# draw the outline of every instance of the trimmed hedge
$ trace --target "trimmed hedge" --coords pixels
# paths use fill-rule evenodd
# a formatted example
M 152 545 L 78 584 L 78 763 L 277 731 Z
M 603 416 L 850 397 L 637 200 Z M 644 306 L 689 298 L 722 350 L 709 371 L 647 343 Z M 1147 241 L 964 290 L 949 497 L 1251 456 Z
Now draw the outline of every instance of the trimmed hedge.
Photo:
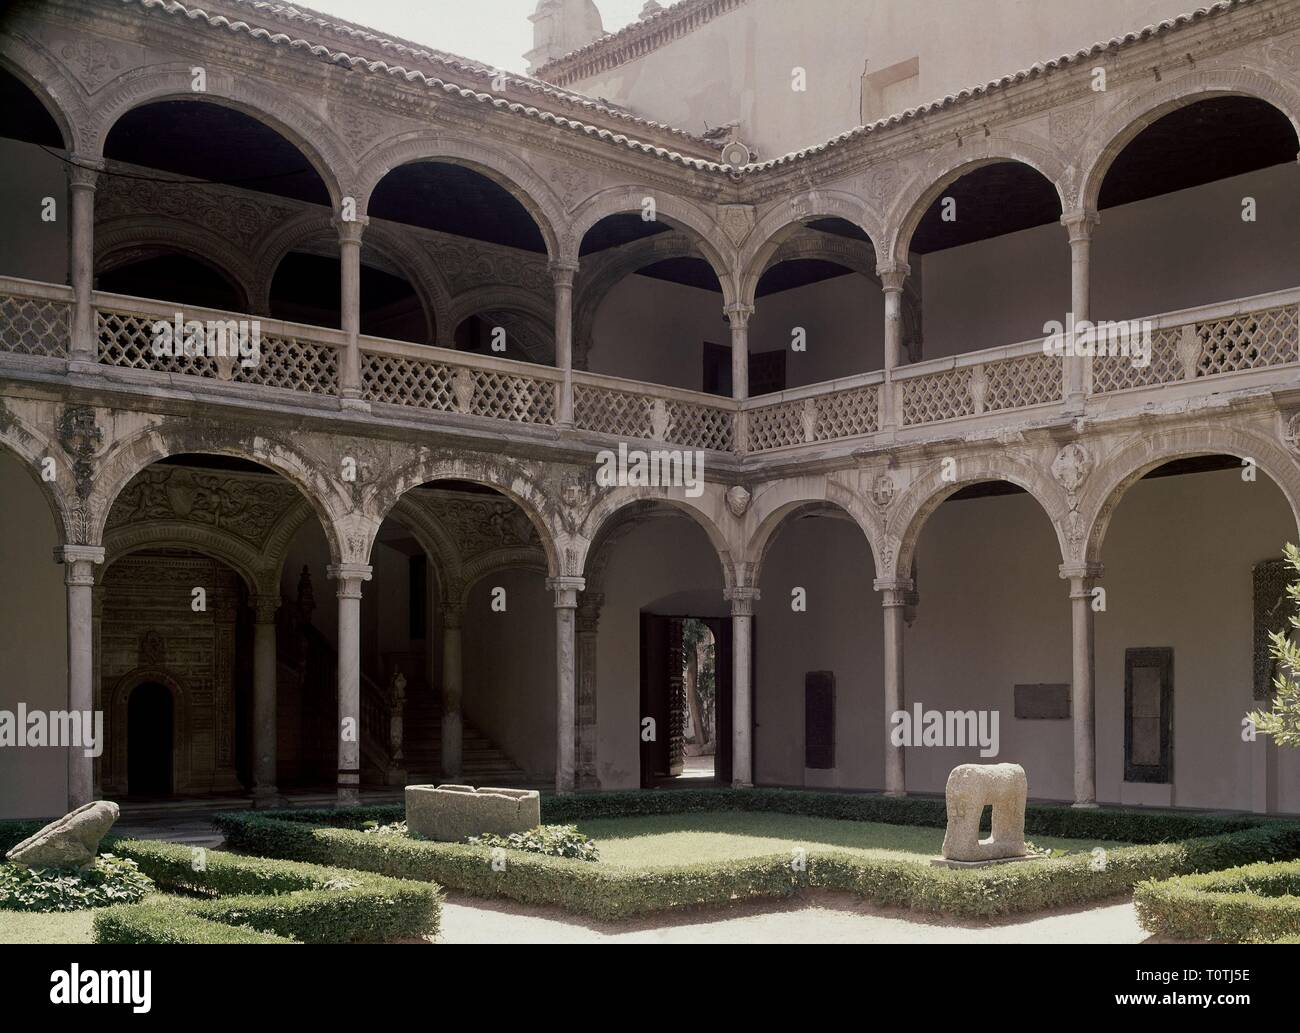
M 440 924 L 442 894 L 438 886 L 389 878 L 368 873 L 205 850 L 203 870 L 193 870 L 194 849 L 165 842 L 113 839 L 110 847 L 117 855 L 132 858 L 160 888 L 187 895 L 176 897 L 152 896 L 137 904 L 113 906 L 96 914 L 94 924 L 95 943 L 325 943 L 378 942 L 436 934 Z
M 816 792 L 801 790 L 712 788 L 706 789 L 637 790 L 541 797 L 542 824 L 573 824 L 592 819 L 727 811 L 783 813 L 833 819 L 940 828 L 946 827 L 946 806 L 941 798 L 891 797 L 875 794 Z M 1144 844 L 1220 835 L 1271 824 L 1270 819 L 1246 815 L 1228 816 L 1154 810 L 1112 808 L 1080 809 L 1058 804 L 1029 804 L 1026 809 L 1026 835 L 1105 840 Z M 342 828 L 357 828 L 366 821 L 384 824 L 405 820 L 405 808 L 401 803 L 340 808 L 293 809 L 255 812 L 275 819 Z M 989 833 L 989 817 L 986 813 L 983 830 Z M 213 818 L 219 826 L 224 815 Z
M 637 870 L 512 852 L 503 871 L 493 871 L 487 848 L 367 834 L 354 828 L 365 820 L 389 820 L 402 809 L 390 806 L 338 810 L 222 813 L 213 818 L 232 847 L 250 852 L 432 881 L 474 895 L 556 906 L 597 918 L 614 919 L 685 906 L 726 903 L 740 899 L 786 896 L 806 887 L 847 891 L 881 904 L 967 917 L 993 917 L 1106 899 L 1129 892 L 1136 882 L 1260 861 L 1300 857 L 1300 824 L 1170 813 L 1153 814 L 1145 830 L 1136 820 L 1143 812 L 1111 812 L 1034 806 L 1029 832 L 1086 838 L 1141 837 L 1212 829 L 1217 835 L 1111 849 L 1100 871 L 1089 855 L 955 871 L 907 861 L 876 860 L 836 851 L 808 855 L 806 871 L 794 871 L 788 854 L 712 863 Z M 548 798 L 543 801 L 543 821 L 624 815 L 617 805 L 627 802 L 635 815 L 717 810 L 765 810 L 865 820 L 932 814 L 942 802 L 779 791 L 674 790 L 655 792 Z
M 1288 942 L 1299 942 L 1300 932 L 1300 861 L 1252 864 L 1223 871 L 1177 877 L 1159 882 L 1144 882 L 1135 887 L 1134 898 L 1140 925 L 1151 934 L 1170 938 L 1238 942 L 1275 941 L 1285 937 Z

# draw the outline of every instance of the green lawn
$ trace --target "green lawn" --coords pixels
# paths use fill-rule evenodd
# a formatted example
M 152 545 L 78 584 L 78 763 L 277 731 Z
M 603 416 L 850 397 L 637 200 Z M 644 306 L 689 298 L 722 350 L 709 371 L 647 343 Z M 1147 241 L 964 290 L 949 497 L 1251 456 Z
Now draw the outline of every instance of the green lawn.
M 803 847 L 811 853 L 835 848 L 875 859 L 902 860 L 926 863 L 940 852 L 944 834 L 943 828 L 893 825 L 771 813 L 717 812 L 670 815 L 595 819 L 579 822 L 579 829 L 598 844 L 602 863 L 624 866 L 653 867 L 725 860 L 787 852 L 795 847 Z M 1035 845 L 1084 853 L 1101 844 L 1111 849 L 1129 844 L 1046 837 L 1030 837 Z
M 91 942 L 94 910 L 45 914 L 0 910 L 0 944 L 78 944 Z

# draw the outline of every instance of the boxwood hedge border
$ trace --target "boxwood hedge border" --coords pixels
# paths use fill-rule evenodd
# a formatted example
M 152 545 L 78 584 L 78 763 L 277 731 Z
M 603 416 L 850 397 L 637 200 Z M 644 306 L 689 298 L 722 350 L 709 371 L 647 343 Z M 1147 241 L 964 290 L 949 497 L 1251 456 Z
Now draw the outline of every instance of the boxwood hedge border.
M 108 837 L 103 848 L 131 860 L 162 889 L 178 895 L 151 895 L 136 903 L 97 909 L 93 918 L 94 942 L 113 944 L 264 943 L 334 943 L 379 942 L 436 935 L 440 927 L 442 896 L 439 886 L 337 867 L 238 855 L 206 848 L 198 855 L 195 848 L 164 842 Z M 39 827 L 39 823 L 0 822 L 0 853 Z
M 1145 881 L 1135 886 L 1134 899 L 1140 925 L 1151 934 L 1172 939 L 1239 942 L 1300 942 L 1300 861 L 1252 864 L 1223 871 L 1180 876 L 1162 881 Z
M 992 918 L 1102 900 L 1129 893 L 1137 882 L 1261 861 L 1300 858 L 1300 823 L 1250 817 L 1039 805 L 1027 807 L 1026 834 L 1138 843 L 1107 850 L 1103 865 L 1088 855 L 967 870 L 952 870 L 903 861 L 873 860 L 838 851 L 810 854 L 804 869 L 797 870 L 786 853 L 732 861 L 639 870 L 511 852 L 503 870 L 494 870 L 488 849 L 359 832 L 362 821 L 392 822 L 404 816 L 400 804 L 354 808 L 220 813 L 213 818 L 233 848 L 252 853 L 366 870 L 400 878 L 428 880 L 468 894 L 560 907 L 593 918 L 613 920 L 686 906 L 723 904 L 745 899 L 788 896 L 806 888 L 846 891 L 876 903 L 966 918 Z M 761 811 L 942 828 L 946 821 L 943 800 L 781 790 L 699 789 L 544 796 L 541 812 L 545 823 L 577 823 L 590 818 L 721 811 Z

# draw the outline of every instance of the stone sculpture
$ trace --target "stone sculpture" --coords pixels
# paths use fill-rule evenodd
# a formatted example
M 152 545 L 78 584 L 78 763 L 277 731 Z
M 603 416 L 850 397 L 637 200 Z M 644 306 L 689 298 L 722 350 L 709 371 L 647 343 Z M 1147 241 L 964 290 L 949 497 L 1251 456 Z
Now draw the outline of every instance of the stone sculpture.
M 985 863 L 1027 857 L 1024 839 L 1024 823 L 1027 794 L 1027 779 L 1023 768 L 1018 764 L 1002 763 L 990 765 L 965 764 L 955 767 L 949 775 L 946 786 L 947 827 L 942 848 L 944 861 L 962 863 Z M 979 840 L 979 829 L 982 812 L 986 805 L 992 805 L 992 836 L 984 840 Z
M 525 831 L 540 825 L 540 796 L 537 791 L 486 787 L 478 789 L 469 786 L 444 784 L 407 786 L 405 790 L 406 815 L 408 831 L 412 835 L 444 842 L 460 842 L 469 836 L 490 833 L 502 835 Z
M 106 801 L 95 801 L 78 808 L 45 827 L 7 852 L 6 859 L 16 864 L 31 868 L 53 867 L 66 868 L 85 868 L 94 863 L 99 843 L 120 815 L 118 804 Z

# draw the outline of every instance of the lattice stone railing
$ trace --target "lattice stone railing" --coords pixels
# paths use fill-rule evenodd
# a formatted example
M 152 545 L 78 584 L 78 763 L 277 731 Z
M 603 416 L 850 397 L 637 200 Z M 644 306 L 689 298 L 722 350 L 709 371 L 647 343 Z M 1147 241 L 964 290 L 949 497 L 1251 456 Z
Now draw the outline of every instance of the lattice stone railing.
M 0 278 L 0 350 L 17 354 L 64 358 L 68 356 L 71 331 L 72 297 L 70 289 L 10 278 Z
M 879 385 L 871 384 L 839 388 L 831 386 L 819 393 L 766 405 L 761 397 L 746 404 L 748 451 L 759 452 L 795 445 L 839 440 L 874 433 L 879 429 Z
M 1149 365 L 1135 365 L 1130 344 L 1130 354 L 1098 355 L 1092 361 L 1092 393 L 1101 394 L 1138 388 L 1194 381 L 1199 378 L 1300 363 L 1300 293 L 1292 290 L 1189 312 L 1174 313 L 1149 319 L 1151 354 Z
M 339 357 L 342 340 L 340 332 L 241 315 L 147 301 L 98 295 L 95 311 L 98 362 L 109 366 L 199 377 L 323 395 L 339 394 Z M 230 342 L 228 355 L 187 354 L 184 348 L 173 347 L 160 355 L 155 349 L 155 325 L 160 321 L 173 323 L 178 310 L 185 321 L 247 322 L 250 334 L 256 321 L 259 345 L 255 363 L 246 367 L 235 350 L 236 342 Z
M 666 442 L 693 448 L 732 452 L 735 446 L 735 403 L 721 403 L 709 396 L 672 388 L 648 388 L 643 391 L 627 382 L 591 374 L 576 373 L 574 380 L 574 423 L 576 428 L 617 437 Z
M 365 339 L 362 346 L 362 396 L 369 401 L 411 406 L 428 410 L 491 418 L 526 424 L 554 425 L 557 409 L 558 371 L 515 361 L 475 357 L 476 365 L 466 365 L 464 356 L 446 350 Z
M 1060 402 L 1063 396 L 1063 361 L 1060 356 L 1044 354 L 1041 342 L 1028 342 L 1018 345 L 965 355 L 943 361 L 944 368 L 927 371 L 927 362 L 904 368 L 898 374 L 902 426 L 914 426 L 974 415 L 1032 407 Z

